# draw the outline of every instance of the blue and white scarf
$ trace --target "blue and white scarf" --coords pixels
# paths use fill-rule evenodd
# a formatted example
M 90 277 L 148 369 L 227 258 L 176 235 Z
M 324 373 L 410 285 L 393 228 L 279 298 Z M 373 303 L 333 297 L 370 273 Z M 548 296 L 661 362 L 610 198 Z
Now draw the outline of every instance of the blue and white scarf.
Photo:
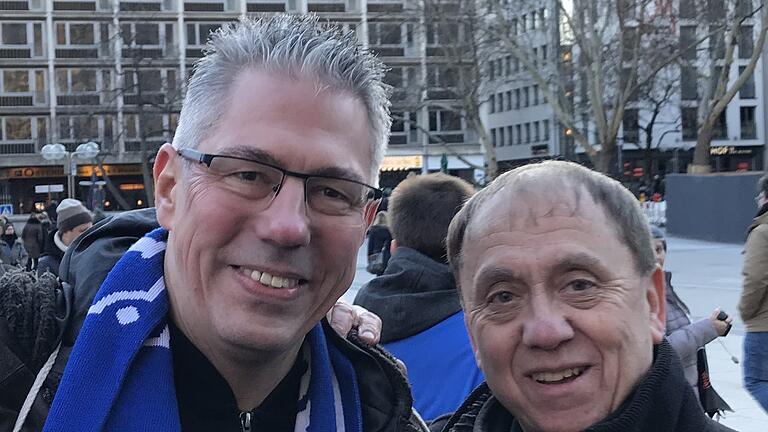
M 168 232 L 161 228 L 148 233 L 129 249 L 110 272 L 97 293 L 73 349 L 44 427 L 44 431 L 181 431 L 173 376 L 169 329 L 167 324 L 169 305 L 163 277 L 163 262 Z M 301 381 L 299 406 L 295 431 L 310 432 L 362 432 L 361 410 L 355 372 L 349 360 L 333 346 L 326 343 L 322 328 L 319 323 L 305 338 L 305 352 L 310 366 Z

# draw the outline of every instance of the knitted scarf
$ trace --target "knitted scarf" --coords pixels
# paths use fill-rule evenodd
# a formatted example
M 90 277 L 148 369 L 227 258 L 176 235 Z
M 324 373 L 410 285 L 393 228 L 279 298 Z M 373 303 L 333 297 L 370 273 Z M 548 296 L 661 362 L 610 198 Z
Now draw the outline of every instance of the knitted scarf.
M 96 295 L 73 349 L 44 427 L 44 431 L 180 431 L 180 420 L 175 392 L 170 345 L 170 334 L 167 324 L 169 305 L 163 277 L 163 261 L 168 232 L 160 228 L 149 233 L 134 244 L 111 270 Z M 355 372 L 349 360 L 332 345 L 327 345 L 322 328 L 318 323 L 305 339 L 309 367 L 301 382 L 299 406 L 295 430 L 305 432 L 362 432 L 361 410 Z

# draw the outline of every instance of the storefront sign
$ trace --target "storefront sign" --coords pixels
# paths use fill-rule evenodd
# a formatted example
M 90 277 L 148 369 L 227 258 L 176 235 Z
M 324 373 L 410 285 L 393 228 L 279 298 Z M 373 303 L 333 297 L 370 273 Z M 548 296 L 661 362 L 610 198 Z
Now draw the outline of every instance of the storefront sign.
M 0 171 L 0 178 L 6 179 L 21 178 L 30 178 L 53 177 L 64 177 L 64 171 L 63 166 L 45 166 L 43 167 L 30 167 L 8 168 Z
M 381 171 L 394 171 L 422 168 L 422 156 L 388 156 L 384 158 L 381 167 Z
M 35 188 L 35 193 L 52 193 L 63 192 L 64 188 L 62 184 L 54 184 L 50 185 L 36 185 Z
M 121 164 L 117 165 L 102 165 L 108 176 L 123 175 L 141 175 L 141 166 L 138 164 Z M 77 175 L 81 177 L 90 177 L 95 169 L 96 171 L 96 175 L 101 176 L 101 171 L 99 170 L 97 165 L 78 165 Z
M 733 146 L 715 146 L 710 148 L 710 155 L 720 156 L 721 155 L 753 155 L 753 150 L 749 148 L 744 148 Z

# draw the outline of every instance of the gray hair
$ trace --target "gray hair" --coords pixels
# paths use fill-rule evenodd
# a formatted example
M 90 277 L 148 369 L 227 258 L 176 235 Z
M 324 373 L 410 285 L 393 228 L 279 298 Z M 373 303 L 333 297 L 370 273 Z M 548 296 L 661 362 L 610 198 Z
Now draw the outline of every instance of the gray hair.
M 768 175 L 763 175 L 758 181 L 758 193 L 763 192 L 767 199 L 768 197 Z
M 648 221 L 634 196 L 620 183 L 606 176 L 571 162 L 559 161 L 548 161 L 517 168 L 498 177 L 487 187 L 473 196 L 451 222 L 447 238 L 448 257 L 458 283 L 464 238 L 468 227 L 476 213 L 493 197 L 502 190 L 523 192 L 534 183 L 550 180 L 562 193 L 566 190 L 576 195 L 577 201 L 582 186 L 596 203 L 602 207 L 608 217 L 613 223 L 617 235 L 629 249 L 633 257 L 637 271 L 642 275 L 650 274 L 655 268 L 655 261 Z M 526 173 L 534 173 L 537 175 L 521 175 Z
M 318 80 L 318 84 L 335 91 L 348 91 L 364 103 L 371 131 L 372 160 L 371 177 L 375 183 L 378 179 L 378 170 L 385 153 L 390 131 L 389 96 L 391 87 L 382 82 L 386 66 L 372 54 L 361 48 L 354 34 L 350 32 L 344 34 L 337 28 L 320 24 L 316 15 L 277 14 L 256 19 L 245 18 L 235 23 L 229 23 L 213 33 L 205 49 L 205 56 L 196 62 L 193 75 L 190 80 L 173 141 L 174 148 L 196 148 L 215 127 L 225 109 L 229 96 L 229 90 L 240 71 L 253 66 L 272 72 L 294 77 L 310 77 Z

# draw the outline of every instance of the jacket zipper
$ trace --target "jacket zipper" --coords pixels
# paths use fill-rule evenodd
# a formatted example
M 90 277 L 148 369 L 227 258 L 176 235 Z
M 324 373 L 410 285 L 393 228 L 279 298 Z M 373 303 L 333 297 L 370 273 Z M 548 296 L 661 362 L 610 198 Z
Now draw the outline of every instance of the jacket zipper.
M 242 432 L 251 432 L 251 416 L 252 416 L 251 412 L 241 412 L 239 416 L 241 425 Z

